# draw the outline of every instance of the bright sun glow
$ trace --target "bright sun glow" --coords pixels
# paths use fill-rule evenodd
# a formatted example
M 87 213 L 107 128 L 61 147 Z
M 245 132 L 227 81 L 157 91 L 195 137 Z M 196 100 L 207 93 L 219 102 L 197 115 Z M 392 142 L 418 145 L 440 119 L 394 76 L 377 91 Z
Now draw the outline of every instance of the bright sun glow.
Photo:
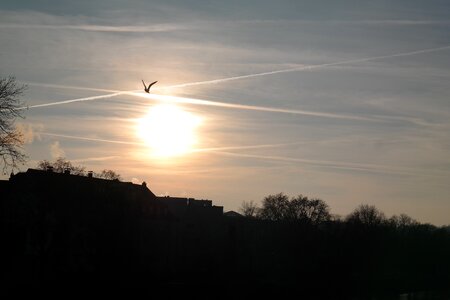
M 171 104 L 162 104 L 151 107 L 147 115 L 141 119 L 138 120 L 137 131 L 138 136 L 150 147 L 152 155 L 160 157 L 172 157 L 182 155 L 190 151 L 197 142 L 196 129 L 201 124 L 201 119 L 193 114 L 183 110 L 175 105 Z

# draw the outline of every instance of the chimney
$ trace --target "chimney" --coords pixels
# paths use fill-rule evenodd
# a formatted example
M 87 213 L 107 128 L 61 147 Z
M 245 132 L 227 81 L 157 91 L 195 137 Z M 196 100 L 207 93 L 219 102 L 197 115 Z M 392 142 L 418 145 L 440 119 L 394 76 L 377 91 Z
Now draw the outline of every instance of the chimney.
M 92 178 L 93 176 L 93 171 L 88 171 L 88 176 L 87 174 L 88 178 Z

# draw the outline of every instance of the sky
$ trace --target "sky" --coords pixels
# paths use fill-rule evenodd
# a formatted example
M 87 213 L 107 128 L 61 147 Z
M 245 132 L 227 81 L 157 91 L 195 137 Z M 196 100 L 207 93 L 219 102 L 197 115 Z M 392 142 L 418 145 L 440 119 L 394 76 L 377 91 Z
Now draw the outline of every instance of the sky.
M 442 0 L 354 1 L 280 1 L 254 0 L 240 1 L 164 0 L 15 1 L 3 0 L 0 5 L 0 77 L 13 76 L 28 87 L 23 97 L 25 118 L 16 123 L 25 136 L 24 150 L 30 159 L 20 170 L 35 167 L 39 160 L 63 157 L 90 170 L 113 169 L 126 181 L 145 182 L 155 194 L 209 199 L 226 210 L 238 210 L 243 201 L 259 202 L 267 195 L 283 192 L 291 196 L 301 194 L 326 201 L 334 214 L 345 216 L 360 204 L 373 204 L 388 216 L 405 213 L 420 221 L 439 225 L 450 224 L 450 47 L 450 2 Z M 147 95 L 141 82 L 158 81 Z

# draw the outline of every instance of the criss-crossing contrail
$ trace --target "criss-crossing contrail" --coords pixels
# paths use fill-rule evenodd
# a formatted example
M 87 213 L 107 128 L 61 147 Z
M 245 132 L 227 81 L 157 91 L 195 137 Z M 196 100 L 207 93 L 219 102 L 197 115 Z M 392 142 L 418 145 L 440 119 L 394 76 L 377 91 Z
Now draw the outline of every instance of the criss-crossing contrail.
M 428 53 L 450 49 L 450 46 L 445 46 L 441 47 L 412 51 L 380 56 L 349 60 L 313 65 L 296 67 L 271 71 L 224 78 L 212 80 L 192 82 L 190 83 L 179 84 L 163 87 L 155 87 L 154 90 L 174 88 L 203 85 L 214 84 L 243 79 L 264 76 L 273 75 L 283 73 L 295 72 L 309 70 L 341 65 L 384 59 Z M 118 91 L 108 94 L 62 101 L 28 106 L 19 109 L 35 108 L 72 103 L 77 102 L 90 101 L 115 97 L 124 94 L 138 95 L 135 89 L 131 91 Z M 80 87 L 71 87 L 74 88 L 83 89 Z M 86 89 L 92 90 L 92 88 L 88 88 Z M 58 87 L 64 87 L 63 85 Z M 64 86 L 69 88 L 69 86 Z
M 146 98 L 149 99 L 174 103 L 180 103 L 198 105 L 202 105 L 219 107 L 232 109 L 249 110 L 266 112 L 281 113 L 293 114 L 320 117 L 342 119 L 375 122 L 383 122 L 382 118 L 374 118 L 350 115 L 329 113 L 316 112 L 303 110 L 287 109 L 271 107 L 256 106 L 222 102 L 191 98 L 164 95 L 150 94 L 137 93 L 133 91 L 129 92 L 125 91 L 115 93 L 111 94 L 80 98 L 50 103 L 40 104 L 17 108 L 21 110 L 25 109 L 51 106 L 76 102 L 91 101 L 105 98 L 109 98 L 121 95 L 128 95 Z
M 165 102 L 208 106 L 244 110 L 277 113 L 311 116 L 316 117 L 340 119 L 347 120 L 371 122 L 389 122 L 396 121 L 407 122 L 422 125 L 427 125 L 427 123 L 421 120 L 414 118 L 409 118 L 392 116 L 388 117 L 384 116 L 377 116 L 367 117 L 354 115 L 331 113 L 319 112 L 303 110 L 249 105 L 225 102 L 213 101 L 202 99 L 153 94 L 138 93 L 133 91 L 125 91 L 112 94 L 88 97 L 74 99 L 51 103 L 41 104 L 18 108 L 21 110 L 32 108 L 44 107 L 68 103 L 86 101 L 90 101 L 122 95 L 128 95 Z

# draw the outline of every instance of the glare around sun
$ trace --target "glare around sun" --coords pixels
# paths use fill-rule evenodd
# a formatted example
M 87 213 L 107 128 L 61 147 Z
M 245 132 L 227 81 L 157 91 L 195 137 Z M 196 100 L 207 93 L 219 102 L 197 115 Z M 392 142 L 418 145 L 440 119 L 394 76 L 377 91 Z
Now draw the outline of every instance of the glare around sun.
M 166 158 L 183 155 L 191 151 L 198 141 L 196 130 L 201 123 L 201 118 L 173 104 L 160 104 L 151 107 L 146 115 L 137 121 L 137 134 L 150 149 L 150 154 L 157 157 Z

